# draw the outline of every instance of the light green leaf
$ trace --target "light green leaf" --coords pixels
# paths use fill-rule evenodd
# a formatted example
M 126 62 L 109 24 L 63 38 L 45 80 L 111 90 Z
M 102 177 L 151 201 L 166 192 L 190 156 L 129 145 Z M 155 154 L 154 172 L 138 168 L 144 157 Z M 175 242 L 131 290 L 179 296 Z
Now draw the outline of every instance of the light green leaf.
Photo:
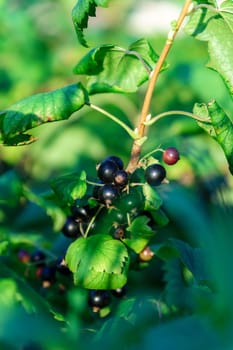
M 81 108 L 88 100 L 88 95 L 81 83 L 77 83 L 58 89 L 48 92 L 37 94 L 21 100 L 0 113 L 0 124 L 3 142 L 7 145 L 15 145 L 29 143 L 35 140 L 25 133 L 27 131 L 44 123 L 62 120 L 69 118 L 73 113 Z
M 199 125 L 210 134 L 210 136 L 216 140 L 219 143 L 223 150 L 227 159 L 229 166 L 230 171 L 233 175 L 233 124 L 232 122 L 223 110 L 217 103 L 215 100 L 207 104 L 195 104 L 194 109 L 194 113 L 203 117 L 210 117 L 211 123 L 198 122 Z
M 77 173 L 68 174 L 52 180 L 50 184 L 52 188 L 60 200 L 67 204 L 68 203 L 72 203 L 75 199 L 79 199 L 82 198 L 85 194 L 87 190 L 86 175 L 85 171 L 82 171 L 81 174 Z
M 117 240 L 113 240 L 111 236 L 103 234 L 99 234 L 86 238 L 79 238 L 69 246 L 66 256 L 66 261 L 70 269 L 74 274 L 74 280 L 76 284 L 85 288 L 94 289 L 106 289 L 107 285 L 108 287 L 119 285 L 123 286 L 126 282 L 127 277 L 126 274 L 128 270 L 129 262 L 129 258 L 127 250 L 123 243 Z
M 88 24 L 88 21 L 89 17 L 94 17 L 96 13 L 96 8 L 97 6 L 106 7 L 108 4 L 108 0 L 78 0 L 72 11 L 72 18 L 73 22 L 79 42 L 84 46 L 88 46 L 83 34 L 83 29 L 87 28 Z
M 131 224 L 127 229 L 127 230 L 130 234 L 130 236 L 131 237 L 122 239 L 123 242 L 129 247 L 137 253 L 140 253 L 146 246 L 150 240 L 155 234 L 155 231 L 154 231 L 147 225 L 150 219 L 148 217 L 144 216 L 139 216 L 133 220 Z
M 88 81 L 87 88 L 90 94 L 109 92 L 118 92 L 125 93 L 137 91 L 137 88 L 149 78 L 149 74 L 154 67 L 158 59 L 158 55 L 154 51 L 148 41 L 144 39 L 140 39 L 129 46 L 129 48 L 125 49 L 110 45 L 101 46 L 93 49 L 85 56 L 81 60 L 76 66 L 74 70 L 75 74 L 80 74 L 91 75 Z
M 207 66 L 215 70 L 221 75 L 229 89 L 230 93 L 233 94 L 233 52 L 232 48 L 233 36 L 233 1 L 225 1 L 221 3 L 220 8 L 212 6 L 200 8 L 191 15 L 185 29 L 187 33 L 199 40 L 208 42 L 208 48 L 210 60 Z
M 150 184 L 145 183 L 143 186 L 143 193 L 145 197 L 145 210 L 152 211 L 156 210 L 157 209 L 162 205 L 162 200 L 158 193 L 157 193 L 156 189 L 149 185 Z
M 9 245 L 9 241 L 5 240 L 1 242 L 0 243 L 0 256 L 3 255 L 5 255 L 7 253 Z

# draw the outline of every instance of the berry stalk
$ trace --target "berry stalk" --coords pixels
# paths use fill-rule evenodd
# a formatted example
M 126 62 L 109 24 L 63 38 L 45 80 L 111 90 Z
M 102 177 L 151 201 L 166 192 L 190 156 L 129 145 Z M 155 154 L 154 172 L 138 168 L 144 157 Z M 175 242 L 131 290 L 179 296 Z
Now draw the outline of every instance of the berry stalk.
M 130 160 L 126 170 L 131 173 L 136 169 L 140 157 L 141 151 L 141 145 L 138 141 L 143 137 L 145 133 L 145 129 L 146 125 L 145 125 L 149 112 L 150 105 L 152 97 L 161 68 L 163 65 L 172 45 L 177 34 L 185 18 L 190 12 L 190 7 L 192 3 L 192 0 L 186 0 L 183 7 L 181 11 L 175 27 L 169 32 L 166 42 L 153 72 L 149 81 L 148 87 L 146 93 L 143 104 L 140 118 L 138 124 L 137 131 L 138 129 L 138 139 L 135 140 L 132 147 Z

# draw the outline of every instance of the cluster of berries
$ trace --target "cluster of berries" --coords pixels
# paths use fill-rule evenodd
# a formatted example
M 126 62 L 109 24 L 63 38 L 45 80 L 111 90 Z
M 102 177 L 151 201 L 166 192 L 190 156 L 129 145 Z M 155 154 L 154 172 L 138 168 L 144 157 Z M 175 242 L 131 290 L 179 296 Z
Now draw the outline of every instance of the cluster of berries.
M 121 288 L 116 288 L 118 289 L 107 291 L 109 290 L 89 290 L 88 295 L 88 305 L 92 308 L 93 312 L 97 312 L 101 309 L 107 306 L 111 303 L 112 296 L 116 298 L 122 298 L 126 295 L 127 289 L 126 285 Z
M 37 250 L 30 254 L 27 250 L 21 249 L 18 253 L 18 258 L 22 263 L 27 264 L 28 267 L 35 269 L 35 273 L 36 277 L 40 280 L 43 288 L 47 288 L 57 281 L 57 273 L 67 276 L 72 275 L 66 264 L 63 258 L 59 258 L 54 261 L 50 264 L 47 263 L 47 258 L 45 253 L 41 250 Z

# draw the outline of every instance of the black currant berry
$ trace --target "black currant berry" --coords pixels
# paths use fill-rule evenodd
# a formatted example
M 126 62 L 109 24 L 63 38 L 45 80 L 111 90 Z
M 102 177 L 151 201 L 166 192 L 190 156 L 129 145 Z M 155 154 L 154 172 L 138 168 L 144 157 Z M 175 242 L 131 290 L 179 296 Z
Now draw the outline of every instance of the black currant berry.
M 111 300 L 111 298 L 109 292 L 104 290 L 90 290 L 88 296 L 88 305 L 93 308 L 93 307 L 102 308 L 109 305 Z
M 180 158 L 179 153 L 177 149 L 173 147 L 170 147 L 166 149 L 163 154 L 163 160 L 166 164 L 171 165 L 173 165 L 177 163 Z
M 38 250 L 31 254 L 31 256 L 30 261 L 38 266 L 43 266 L 45 262 L 46 256 L 42 251 Z
M 127 289 L 126 285 L 120 288 L 114 289 L 116 290 L 111 290 L 111 292 L 114 297 L 121 298 L 125 296 L 127 291 Z
M 119 226 L 114 230 L 113 235 L 113 237 L 116 239 L 123 239 L 125 235 L 125 231 L 124 227 L 120 226 Z
M 116 198 L 118 194 L 118 191 L 116 187 L 112 185 L 107 185 L 107 184 L 101 187 L 100 187 L 98 195 L 99 195 L 99 200 L 107 205 L 111 205 L 112 203 Z
M 40 276 L 41 280 L 44 282 L 48 282 L 52 283 L 55 282 L 56 278 L 56 267 L 54 266 L 44 266 L 41 271 Z
M 80 234 L 79 224 L 75 221 L 73 217 L 67 217 L 66 221 L 63 227 L 62 228 L 62 232 L 66 237 L 73 238 L 78 237 Z
M 115 184 L 120 187 L 125 187 L 128 183 L 129 179 L 128 177 L 128 173 L 126 171 L 122 170 L 118 170 L 115 174 L 114 181 Z
M 119 168 L 118 167 L 116 163 L 110 160 L 106 160 L 102 162 L 101 163 L 97 171 L 97 174 L 100 180 L 101 180 L 105 183 L 112 183 L 114 180 L 115 174 Z
M 120 197 L 118 202 L 117 200 L 116 207 L 117 207 L 124 213 L 129 213 L 137 215 L 142 208 L 143 204 L 142 198 L 139 192 L 135 190 L 131 190 L 129 194 L 126 193 L 122 194 L 121 199 Z
M 65 276 L 69 276 L 71 273 L 71 272 L 67 265 L 66 264 L 65 260 L 61 257 L 57 259 L 56 266 L 56 270 L 61 274 Z
M 116 156 L 109 156 L 103 161 L 105 161 L 109 160 L 114 162 L 114 164 L 115 162 L 119 170 L 122 170 L 124 167 L 123 161 L 118 157 Z
M 148 184 L 152 186 L 156 186 L 161 184 L 161 182 L 165 179 L 166 175 L 166 171 L 164 167 L 159 164 L 153 164 L 149 166 L 148 166 L 145 171 L 145 178 Z
M 71 207 L 71 211 L 72 217 L 73 217 L 75 221 L 82 222 L 87 222 L 89 219 L 89 215 L 87 206 L 85 207 L 81 207 L 74 205 Z
M 154 253 L 149 246 L 146 246 L 139 254 L 139 260 L 145 262 L 149 261 L 153 258 L 154 254 Z

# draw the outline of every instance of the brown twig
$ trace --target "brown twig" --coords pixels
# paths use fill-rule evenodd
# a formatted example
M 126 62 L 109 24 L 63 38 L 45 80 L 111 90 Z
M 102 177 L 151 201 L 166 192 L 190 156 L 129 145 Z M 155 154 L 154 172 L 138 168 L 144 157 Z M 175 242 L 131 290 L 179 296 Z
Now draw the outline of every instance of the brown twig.
M 131 157 L 129 163 L 127 167 L 127 171 L 131 173 L 136 169 L 140 157 L 141 151 L 141 145 L 138 141 L 143 137 L 145 133 L 145 129 L 146 125 L 145 124 L 149 111 L 151 101 L 154 89 L 161 69 L 163 65 L 171 47 L 176 36 L 185 18 L 189 12 L 190 6 L 193 0 L 186 0 L 183 7 L 181 11 L 175 27 L 169 32 L 168 37 L 160 56 L 158 60 L 155 68 L 151 75 L 143 104 L 141 113 L 137 128 L 138 134 L 138 138 L 134 141 L 131 152 Z

